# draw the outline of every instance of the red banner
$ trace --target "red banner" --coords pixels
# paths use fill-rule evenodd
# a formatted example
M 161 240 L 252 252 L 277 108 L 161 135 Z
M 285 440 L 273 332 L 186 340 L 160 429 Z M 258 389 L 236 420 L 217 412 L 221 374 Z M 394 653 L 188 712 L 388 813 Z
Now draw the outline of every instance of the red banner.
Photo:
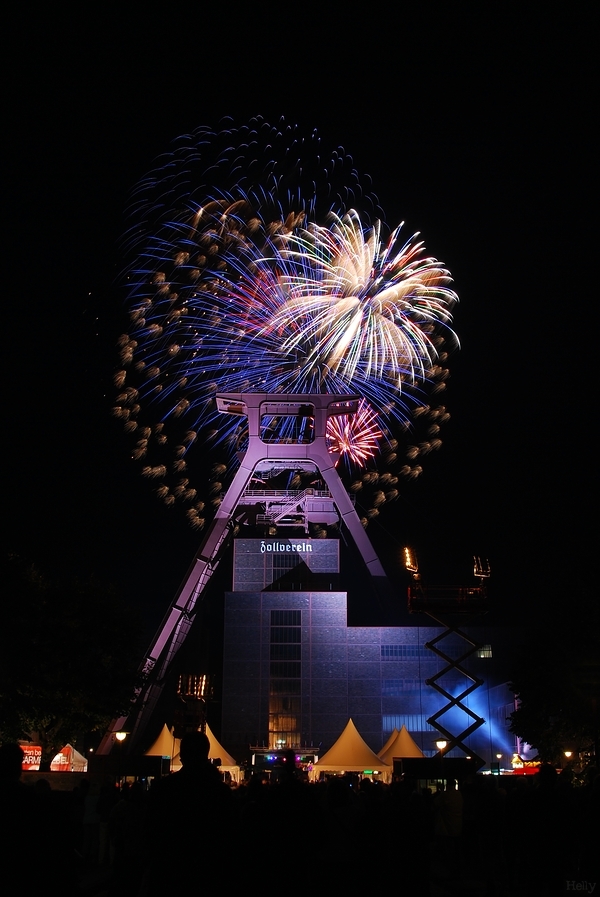
M 22 766 L 22 770 L 39 770 L 42 754 L 42 748 L 38 745 L 21 745 L 24 755 Z

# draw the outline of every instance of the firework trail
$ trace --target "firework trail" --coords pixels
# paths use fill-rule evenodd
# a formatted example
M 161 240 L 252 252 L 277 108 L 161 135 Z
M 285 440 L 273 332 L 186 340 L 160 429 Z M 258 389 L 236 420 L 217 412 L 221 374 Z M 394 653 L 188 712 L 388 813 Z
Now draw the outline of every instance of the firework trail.
M 364 399 L 354 420 L 332 419 L 329 433 L 332 450 L 341 451 L 353 490 L 367 496 L 365 520 L 396 495 L 399 475 L 415 476 L 420 472 L 419 457 L 442 444 L 436 434 L 449 414 L 430 399 L 445 386 L 446 343 L 455 344 L 450 312 L 457 299 L 446 267 L 427 255 L 418 235 L 403 240 L 398 227 L 384 240 L 377 197 L 362 187 L 350 157 L 340 149 L 325 154 L 315 132 L 306 136 L 282 121 L 274 128 L 258 118 L 242 128 L 202 129 L 182 138 L 135 190 L 125 248 L 130 260 L 125 275 L 130 326 L 119 342 L 121 365 L 115 377 L 118 393 L 114 412 L 136 440 L 132 456 L 142 462 L 142 474 L 157 481 L 158 496 L 168 504 L 184 501 L 191 524 L 200 527 L 211 515 L 245 438 L 243 423 L 216 413 L 215 392 L 359 393 Z M 417 426 L 421 435 L 406 445 L 406 431 Z M 204 483 L 202 497 L 190 477 Z M 285 436 L 285 419 L 274 423 Z

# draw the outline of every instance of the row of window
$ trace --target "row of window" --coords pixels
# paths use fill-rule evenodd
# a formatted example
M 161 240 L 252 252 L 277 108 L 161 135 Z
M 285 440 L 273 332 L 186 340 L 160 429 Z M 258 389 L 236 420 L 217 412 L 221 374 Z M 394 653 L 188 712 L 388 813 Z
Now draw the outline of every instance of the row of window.
M 292 661 L 301 660 L 301 644 L 271 644 L 270 649 L 270 657 L 271 661 L 288 660 Z
M 301 610 L 271 610 L 270 653 L 269 739 L 269 747 L 275 748 L 300 742 L 301 696 Z M 277 565 L 280 569 L 299 563 L 297 556 L 288 558 L 284 554 L 282 562 L 273 565 L 274 571 Z
M 301 678 L 295 678 L 289 679 L 283 678 L 270 678 L 269 687 L 270 685 L 270 696 L 279 696 L 283 695 L 292 696 L 301 694 Z
M 270 618 L 271 627 L 284 626 L 301 626 L 301 610 L 271 610 L 271 620 Z
M 280 627 L 271 627 L 270 638 L 270 643 L 301 643 L 301 627 L 286 627 L 282 626 Z
M 387 660 L 417 658 L 434 659 L 434 652 L 429 648 L 424 645 L 408 645 L 397 644 L 393 645 L 381 645 L 381 660 Z M 468 645 L 464 644 L 445 644 L 443 640 L 437 643 L 437 648 L 449 657 L 454 658 L 460 657 L 468 651 Z M 476 654 L 477 658 L 488 658 L 492 657 L 492 650 L 491 645 L 486 644 L 477 649 Z
M 291 678 L 300 680 L 301 676 L 301 661 L 271 661 L 270 666 L 270 678 L 289 679 Z
M 400 730 L 404 725 L 409 732 L 413 733 L 423 731 L 437 731 L 432 726 L 427 723 L 427 718 L 425 714 L 385 714 L 382 719 L 384 736 L 388 737 L 394 729 Z
M 426 657 L 430 660 L 433 656 L 432 653 L 422 645 L 413 644 L 411 645 L 393 644 L 395 645 L 381 645 L 381 660 L 405 659 L 407 658 Z
M 404 695 L 406 692 L 419 691 L 420 687 L 420 680 L 416 679 L 384 679 L 382 682 L 382 696 L 391 697 L 398 697 Z

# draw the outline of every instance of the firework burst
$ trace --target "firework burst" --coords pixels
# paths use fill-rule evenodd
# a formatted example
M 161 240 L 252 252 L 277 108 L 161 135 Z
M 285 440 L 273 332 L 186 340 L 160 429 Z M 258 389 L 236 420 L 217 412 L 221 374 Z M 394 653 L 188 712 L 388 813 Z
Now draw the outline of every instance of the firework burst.
M 426 444 L 412 438 L 408 459 L 399 449 L 399 435 L 416 421 L 437 429 L 448 412 L 425 403 L 425 397 L 445 382 L 445 343 L 454 341 L 450 314 L 456 298 L 447 269 L 427 254 L 417 235 L 402 241 L 399 227 L 384 241 L 377 197 L 362 189 L 350 158 L 340 150 L 325 155 L 315 132 L 303 138 L 296 128 L 254 120 L 248 127 L 210 132 L 204 128 L 180 140 L 158 168 L 141 183 L 134 194 L 133 225 L 126 238 L 129 329 L 119 340 L 121 366 L 114 378 L 118 391 L 115 414 L 136 440 L 132 456 L 142 462 L 144 475 L 159 481 L 158 494 L 168 505 L 183 500 L 193 525 L 202 526 L 235 465 L 244 430 L 237 419 L 216 414 L 215 391 L 362 394 L 361 411 L 352 419 L 334 419 L 329 434 L 331 448 L 343 455 L 356 483 L 370 490 L 373 510 L 398 492 L 377 488 L 380 476 L 394 477 L 394 469 L 414 477 L 421 469 L 414 462 Z M 218 468 L 200 501 L 195 482 L 211 454 Z M 427 442 L 427 452 L 441 443 L 437 438 Z M 195 469 L 193 454 L 202 455 Z
M 346 461 L 349 468 L 356 467 L 361 468 L 371 459 L 375 457 L 379 449 L 380 441 L 384 436 L 377 423 L 377 416 L 367 402 L 362 400 L 356 414 L 350 416 L 342 415 L 329 418 L 327 428 L 327 436 L 330 450 L 341 455 Z

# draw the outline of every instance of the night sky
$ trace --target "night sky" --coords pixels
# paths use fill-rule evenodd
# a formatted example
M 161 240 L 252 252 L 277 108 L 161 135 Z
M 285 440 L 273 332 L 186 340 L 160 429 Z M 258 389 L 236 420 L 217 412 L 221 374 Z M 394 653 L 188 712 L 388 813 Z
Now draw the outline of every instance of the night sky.
M 241 123 L 256 115 L 318 128 L 325 145 L 343 145 L 362 174 L 369 174 L 390 226 L 404 219 L 407 235 L 420 230 L 429 251 L 450 267 L 461 302 L 454 318 L 463 349 L 451 358 L 447 405 L 453 417 L 442 433 L 443 450 L 425 459 L 423 477 L 402 487 L 401 497 L 368 529 L 394 580 L 405 589 L 396 554 L 405 541 L 416 546 L 426 578 L 470 582 L 470 556 L 480 552 L 492 561 L 494 603 L 501 619 L 547 618 L 552 596 L 571 600 L 593 576 L 596 462 L 592 362 L 597 350 L 595 259 L 592 243 L 595 168 L 591 21 L 510 17 L 504 11 L 436 15 L 363 9 L 360 19 L 323 14 L 318 4 L 296 17 L 278 4 L 253 5 L 241 14 L 220 3 L 210 13 L 195 4 L 184 4 L 161 17 L 142 7 L 111 18 L 103 7 L 88 9 L 86 22 L 54 12 L 11 23 L 5 123 L 4 394 L 5 441 L 3 491 L 7 497 L 8 545 L 50 571 L 66 571 L 114 582 L 132 601 L 145 605 L 149 631 L 158 625 L 201 539 L 188 527 L 182 509 L 161 506 L 129 457 L 131 445 L 111 415 L 117 338 L 125 326 L 122 295 L 116 285 L 128 192 L 172 139 L 202 124 L 214 126 L 227 114 Z

